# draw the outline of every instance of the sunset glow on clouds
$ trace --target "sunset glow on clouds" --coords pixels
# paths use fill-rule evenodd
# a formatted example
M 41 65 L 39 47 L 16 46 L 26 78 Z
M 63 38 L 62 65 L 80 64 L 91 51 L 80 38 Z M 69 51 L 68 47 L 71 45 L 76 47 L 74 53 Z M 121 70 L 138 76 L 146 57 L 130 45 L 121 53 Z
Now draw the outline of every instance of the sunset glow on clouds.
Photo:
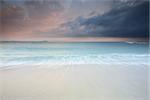
M 100 38 L 104 37 L 109 38 L 148 38 L 149 34 L 148 28 L 149 26 L 149 0 L 2 0 L 0 7 L 0 34 L 1 40 L 50 40 L 53 38 L 69 38 L 81 38 L 83 37 L 88 39 L 88 37 L 93 38 Z
M 28 36 L 28 37 L 32 36 L 37 32 L 44 32 L 49 30 L 50 29 L 57 27 L 60 22 L 61 18 L 61 10 L 63 10 L 63 8 L 59 1 L 40 1 L 42 0 L 36 1 L 29 1 L 25 0 L 27 1 L 14 1 L 10 3 L 9 1 L 2 3 L 2 8 L 1 6 L 2 11 L 1 15 L 2 23 L 2 35 L 6 36 L 6 38 L 9 37 L 21 37 Z

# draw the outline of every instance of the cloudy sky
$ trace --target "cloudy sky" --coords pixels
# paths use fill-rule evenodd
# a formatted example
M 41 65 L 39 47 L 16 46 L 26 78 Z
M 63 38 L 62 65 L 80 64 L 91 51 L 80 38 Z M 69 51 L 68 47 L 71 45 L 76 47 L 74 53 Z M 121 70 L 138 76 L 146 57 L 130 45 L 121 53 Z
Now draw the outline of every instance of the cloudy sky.
M 1 0 L 0 3 L 0 40 L 42 40 L 55 41 L 60 39 L 64 41 L 72 41 L 70 40 L 76 41 L 87 40 L 92 41 L 92 39 L 97 41 L 102 40 L 109 40 L 113 41 L 117 40 L 117 41 L 129 39 L 141 39 L 141 38 L 145 39 L 149 37 L 149 0 Z

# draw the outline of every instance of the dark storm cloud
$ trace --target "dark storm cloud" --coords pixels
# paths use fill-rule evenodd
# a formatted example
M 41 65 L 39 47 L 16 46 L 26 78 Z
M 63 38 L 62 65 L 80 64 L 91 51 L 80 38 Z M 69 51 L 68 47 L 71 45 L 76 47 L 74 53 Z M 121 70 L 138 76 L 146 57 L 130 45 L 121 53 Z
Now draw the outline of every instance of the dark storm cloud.
M 71 34 L 67 36 L 81 36 L 106 37 L 148 37 L 149 35 L 149 1 L 146 0 L 146 1 L 132 0 L 128 0 L 133 2 L 117 2 L 112 9 L 108 12 L 102 15 L 97 15 L 90 18 L 84 18 L 80 16 L 75 20 L 67 23 L 63 25 L 66 26 L 69 28 Z

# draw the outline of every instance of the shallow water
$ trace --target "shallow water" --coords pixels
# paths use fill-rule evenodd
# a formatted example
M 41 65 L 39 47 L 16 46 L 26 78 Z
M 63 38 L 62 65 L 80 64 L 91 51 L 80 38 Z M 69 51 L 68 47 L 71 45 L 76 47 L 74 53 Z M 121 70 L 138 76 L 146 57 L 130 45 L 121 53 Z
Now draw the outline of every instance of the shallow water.
M 149 48 L 148 43 L 141 44 L 135 43 L 132 44 L 120 42 L 121 43 L 49 43 L 45 42 L 33 43 L 19 43 L 15 42 L 17 43 L 1 43 L 0 46 L 0 60 L 1 58 L 0 66 L 2 67 L 16 65 L 46 65 L 44 64 L 52 65 L 56 65 L 80 64 L 120 64 L 139 65 L 139 64 L 143 65 L 147 65 L 148 60 L 149 56 L 148 52 Z

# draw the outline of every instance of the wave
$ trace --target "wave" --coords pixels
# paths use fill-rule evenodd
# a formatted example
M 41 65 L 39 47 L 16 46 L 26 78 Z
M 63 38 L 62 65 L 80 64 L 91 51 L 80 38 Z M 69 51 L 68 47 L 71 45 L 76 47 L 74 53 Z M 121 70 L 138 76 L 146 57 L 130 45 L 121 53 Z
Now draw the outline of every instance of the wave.
M 149 42 L 137 42 L 127 41 L 124 43 L 133 44 L 141 44 L 141 45 L 145 44 L 149 44 Z
M 103 54 L 95 55 L 97 54 L 81 55 L 44 55 L 40 54 L 42 55 L 11 55 L 13 56 L 7 55 L 2 55 L 1 58 L 0 66 L 3 67 L 7 66 L 24 65 L 62 65 L 79 64 L 108 64 L 106 65 L 118 64 L 125 65 L 123 64 L 130 65 L 150 65 L 148 62 L 150 55 L 148 54 Z

